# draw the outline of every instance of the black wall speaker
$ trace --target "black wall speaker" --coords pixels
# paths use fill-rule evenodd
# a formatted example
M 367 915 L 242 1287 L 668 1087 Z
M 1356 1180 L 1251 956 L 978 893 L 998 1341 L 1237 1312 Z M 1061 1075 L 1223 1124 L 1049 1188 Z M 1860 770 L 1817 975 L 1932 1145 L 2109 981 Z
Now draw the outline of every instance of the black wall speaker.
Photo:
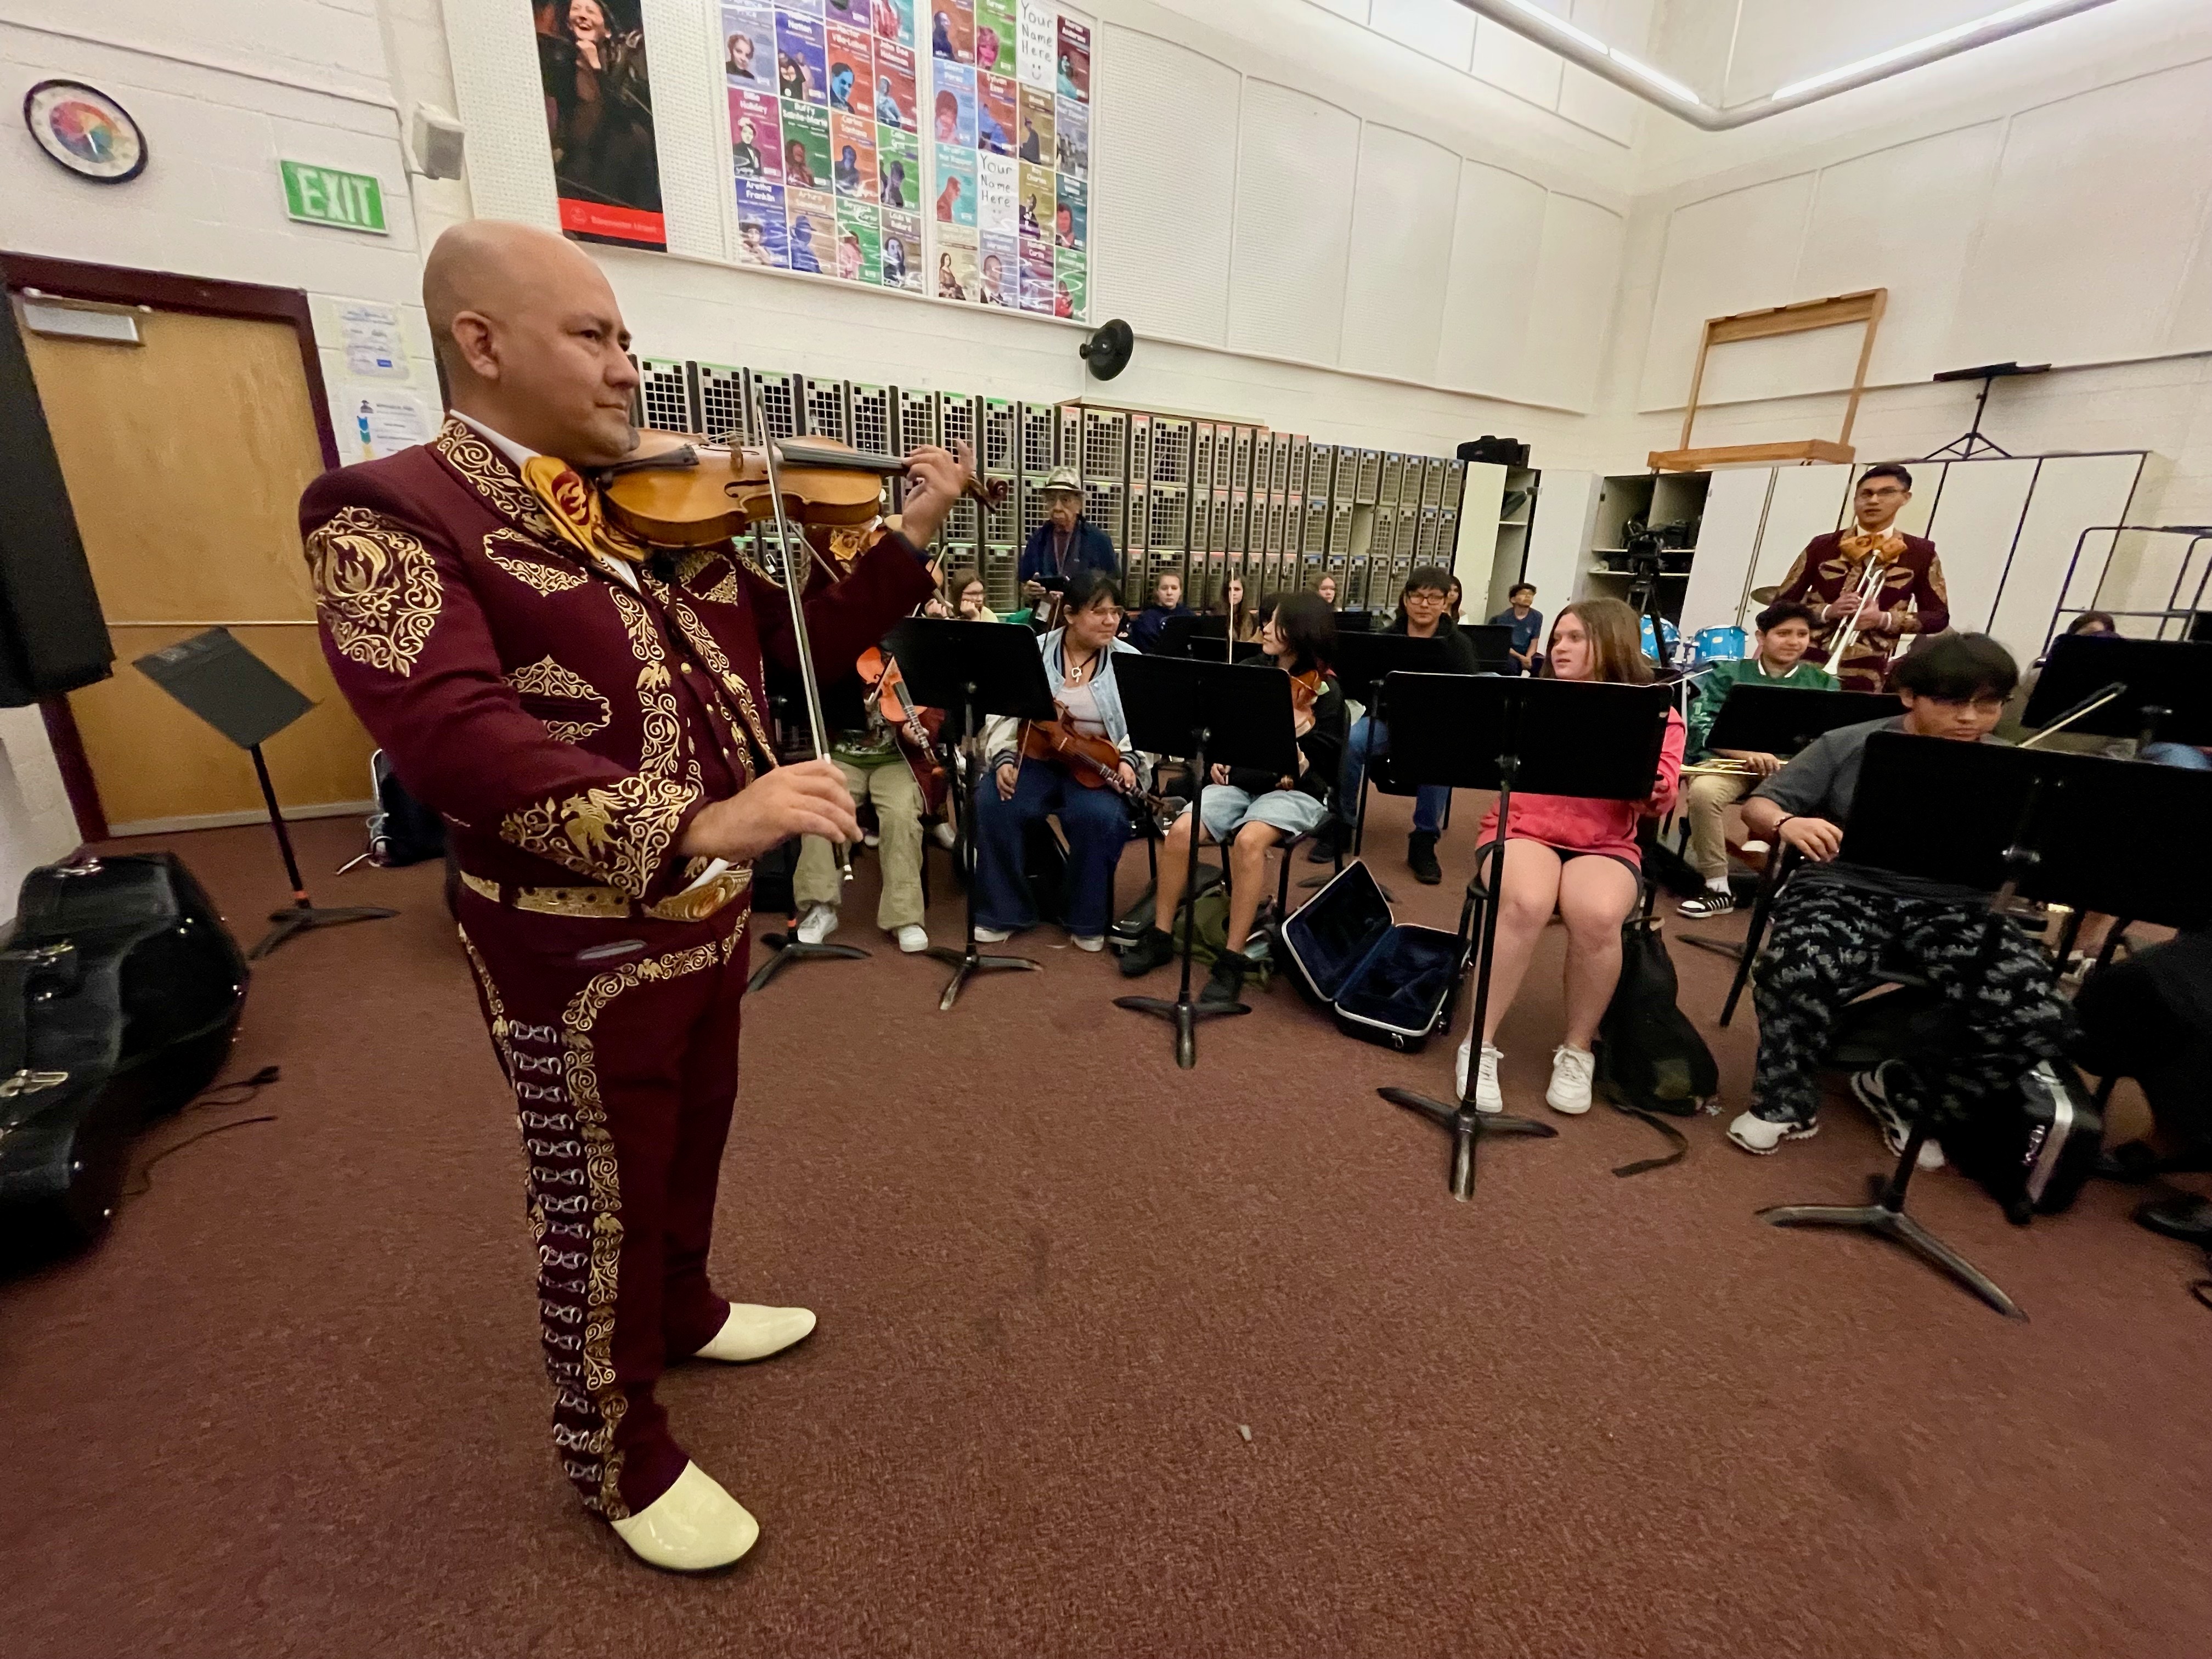
M 0 295 L 0 706 L 17 707 L 109 678 L 113 652 L 12 304 Z
M 1103 324 L 1079 349 L 1091 376 L 1101 380 L 1111 380 L 1127 368 L 1133 350 L 1133 333 L 1127 321 L 1114 319 Z

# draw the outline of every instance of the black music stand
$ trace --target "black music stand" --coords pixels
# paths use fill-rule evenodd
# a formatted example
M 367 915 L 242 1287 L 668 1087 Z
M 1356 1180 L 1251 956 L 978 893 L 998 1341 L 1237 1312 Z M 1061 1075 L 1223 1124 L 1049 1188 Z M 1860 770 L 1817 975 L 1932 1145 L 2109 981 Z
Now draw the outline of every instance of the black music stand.
M 1381 722 L 1381 689 L 1387 678 L 1395 672 L 1434 673 L 1443 672 L 1444 641 L 1436 635 L 1424 638 L 1390 633 L 1340 634 L 1334 668 L 1345 694 L 1363 702 L 1371 722 Z M 1340 816 L 1350 808 L 1354 857 L 1364 850 L 1364 827 L 1371 761 L 1363 765 L 1358 802 L 1336 804 Z M 1301 884 L 1317 886 L 1334 878 L 1331 874 Z M 1393 896 L 1385 890 L 1386 901 Z
M 1893 694 L 1797 688 L 1740 682 L 1729 688 L 1709 733 L 1706 748 L 1768 753 L 1790 758 L 1827 732 L 1868 720 L 1897 718 L 1904 712 L 1901 701 Z M 1675 935 L 1682 943 L 1747 963 L 1756 952 L 1777 883 L 1762 878 L 1744 942 L 1740 947 L 1725 940 L 1681 932 Z M 1728 1025 L 1749 969 L 1743 968 L 1732 986 L 1720 1023 Z M 1782 848 L 1770 850 L 1767 871 L 1778 877 Z
M 1498 791 L 1497 844 L 1502 845 L 1509 834 L 1515 790 L 1589 799 L 1643 800 L 1651 793 L 1673 698 L 1668 689 L 1519 677 L 1394 673 L 1384 684 L 1382 701 L 1391 726 L 1393 768 L 1409 781 Z M 1471 1197 L 1479 1139 L 1492 1134 L 1553 1136 L 1551 1125 L 1504 1115 L 1477 1113 L 1474 1098 L 1487 1011 L 1499 904 L 1494 879 L 1482 909 L 1472 1025 L 1474 1038 L 1463 1096 L 1450 1105 L 1401 1087 L 1378 1089 L 1382 1099 L 1425 1115 L 1452 1134 L 1449 1190 L 1461 1201 Z M 1480 896 L 1481 860 L 1469 884 L 1470 901 Z
M 2188 928 L 2212 919 L 2212 873 L 2192 841 L 2172 827 L 2212 819 L 2212 774 L 2074 754 L 1879 732 L 1869 738 L 1838 859 L 1992 893 L 1976 968 L 1986 970 L 2009 922 L 2005 912 L 2016 895 Z M 1905 1194 L 1936 1117 L 1924 1099 L 1916 1103 L 1906 1141 L 1889 1176 L 1871 1178 L 1872 1202 L 1854 1206 L 1784 1205 L 1759 1212 L 1771 1225 L 1840 1227 L 1872 1233 L 1905 1246 L 2008 1317 L 2027 1317 L 2002 1290 L 1905 1212 Z M 1916 1087 L 1922 1088 L 1972 1010 L 1947 997 L 1936 1031 L 1900 1060 Z
M 981 953 L 975 933 L 978 807 L 986 768 L 979 746 L 982 717 L 1003 714 L 1025 720 L 1051 720 L 1056 714 L 1036 635 L 1017 625 L 911 617 L 893 628 L 886 643 L 915 702 L 944 711 L 949 722 L 956 723 L 967 754 L 967 789 L 960 828 L 960 860 L 966 890 L 965 935 L 962 949 L 932 945 L 927 954 L 955 968 L 939 999 L 940 1011 L 951 1011 L 970 976 L 991 971 L 1037 971 L 1042 964 L 1026 957 Z
M 134 665 L 171 696 L 249 754 L 293 892 L 294 907 L 270 914 L 272 928 L 248 953 L 250 960 L 263 957 L 296 934 L 314 928 L 397 916 L 397 910 L 379 907 L 319 908 L 311 902 L 263 754 L 262 744 L 313 708 L 309 699 L 248 650 L 226 628 L 216 627 L 136 660 Z
M 1279 776 L 1297 774 L 1290 678 L 1286 674 L 1261 672 L 1216 662 L 1135 656 L 1116 661 L 1115 676 L 1133 743 L 1144 750 L 1186 759 L 1194 782 L 1189 811 L 1200 813 L 1209 770 L 1214 763 L 1263 768 Z M 1180 988 L 1175 1000 L 1130 994 L 1115 999 L 1115 1006 L 1161 1017 L 1175 1025 L 1176 1064 L 1186 1070 L 1195 1066 L 1195 1025 L 1201 1020 L 1250 1012 L 1248 1005 L 1200 1005 L 1191 999 L 1195 904 L 1186 902 L 1182 919 Z M 1186 897 L 1195 900 L 1202 815 L 1194 819 L 1188 842 Z
M 760 992 L 789 966 L 808 960 L 868 960 L 871 951 L 854 945 L 804 941 L 798 937 L 797 925 L 801 917 L 793 915 L 789 933 L 763 932 L 758 939 L 767 956 L 753 971 L 746 984 L 749 992 Z M 804 709 L 791 706 L 789 699 L 771 693 L 772 721 L 780 732 L 806 732 L 805 744 L 780 757 L 787 763 L 829 757 L 827 744 L 817 750 L 812 732 L 803 724 L 810 718 Z M 798 857 L 803 854 L 804 838 L 793 836 L 781 845 L 794 848 L 789 880 L 795 884 Z M 854 713 L 859 714 L 858 695 L 853 700 Z M 849 880 L 849 857 L 847 861 L 846 878 Z M 825 724 L 836 717 L 825 714 Z
M 1480 672 L 1504 674 L 1511 665 L 1510 654 L 1513 629 L 1510 625 L 1492 623 L 1459 624 L 1458 631 L 1474 647 Z
M 2055 639 L 2021 720 L 2031 730 L 2046 729 L 2070 713 L 2068 729 L 2088 734 L 2136 738 L 2142 745 L 2162 740 L 2197 745 L 2212 744 L 2212 641 L 2136 640 L 2108 635 L 2070 635 Z

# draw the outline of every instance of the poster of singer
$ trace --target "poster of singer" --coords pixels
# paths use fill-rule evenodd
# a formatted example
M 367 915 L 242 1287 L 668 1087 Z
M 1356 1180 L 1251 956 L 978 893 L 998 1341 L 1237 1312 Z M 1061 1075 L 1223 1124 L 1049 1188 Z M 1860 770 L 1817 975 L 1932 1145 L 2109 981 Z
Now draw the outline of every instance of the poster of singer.
M 665 241 L 646 46 L 638 0 L 532 0 L 542 84 L 563 230 L 578 239 L 665 250 Z

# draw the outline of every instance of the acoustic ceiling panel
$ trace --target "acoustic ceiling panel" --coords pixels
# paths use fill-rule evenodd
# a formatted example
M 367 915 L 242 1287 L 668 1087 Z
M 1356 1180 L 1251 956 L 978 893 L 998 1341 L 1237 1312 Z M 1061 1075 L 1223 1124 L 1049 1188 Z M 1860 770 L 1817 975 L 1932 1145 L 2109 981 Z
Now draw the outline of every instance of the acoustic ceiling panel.
M 1100 109 L 1111 112 L 1111 163 L 1100 168 L 1092 207 L 1093 244 L 1097 250 L 1092 315 L 1125 317 L 1138 331 L 1218 343 L 1226 334 L 1232 224 L 1235 221 L 1240 76 L 1223 64 L 1155 36 L 1108 25 L 1104 51 L 1098 54 Z
M 1463 72 L 1470 68 L 1476 24 L 1476 14 L 1453 0 L 1373 0 L 1368 24 L 1378 33 Z
M 720 9 L 714 0 L 642 0 L 666 242 L 671 252 L 711 258 L 729 257 L 725 203 L 733 206 L 727 137 L 729 125 L 725 84 L 720 70 Z
M 473 210 L 478 216 L 518 221 L 558 229 L 556 192 L 542 93 L 536 71 L 537 50 L 530 9 L 502 0 L 445 0 L 444 16 L 459 116 L 467 130 L 467 176 Z
M 1338 361 L 1361 125 L 1356 116 L 1302 93 L 1249 77 L 1244 83 L 1237 146 L 1238 170 L 1227 342 L 1231 346 L 1326 363 Z
M 1680 408 L 1686 399 L 1705 319 L 1778 305 L 1808 296 L 1793 291 L 1814 175 L 1808 172 L 1712 197 L 1675 209 L 1668 223 L 1641 381 L 1640 409 Z
M 1953 352 L 1960 363 L 1996 360 L 2082 362 L 2148 354 L 2161 348 L 2212 185 L 2212 62 L 2202 62 L 2101 88 L 2020 113 L 2011 120 L 1985 220 L 1965 276 Z
M 1534 401 L 1587 413 L 1595 401 L 1599 374 L 1621 272 L 1625 223 L 1619 215 L 1577 198 L 1553 192 L 1547 199 L 1524 358 L 1520 377 L 1522 395 Z
M 1874 382 L 1917 380 L 1954 364 L 1949 339 L 1972 234 L 1987 197 L 2002 140 L 2002 125 L 1992 121 L 1867 154 L 1823 171 L 1818 180 L 1793 290 L 1794 297 L 1817 297 L 1881 286 L 1891 290 L 1869 370 Z M 1849 364 L 1841 380 L 1789 388 L 1794 392 L 1834 389 L 1848 383 Z
M 1441 210 L 1456 196 L 1461 159 L 1440 147 L 1391 128 L 1369 124 L 1362 131 L 1355 189 L 1351 252 L 1344 298 L 1341 362 L 1346 367 L 1427 382 L 1434 380 L 1454 236 L 1454 219 Z
M 1530 252 L 1540 248 L 1547 196 L 1542 186 L 1513 173 L 1470 160 L 1460 167 L 1453 240 L 1437 361 L 1437 378 L 1442 384 L 1498 397 L 1513 396 L 1523 357 L 1537 264 Z

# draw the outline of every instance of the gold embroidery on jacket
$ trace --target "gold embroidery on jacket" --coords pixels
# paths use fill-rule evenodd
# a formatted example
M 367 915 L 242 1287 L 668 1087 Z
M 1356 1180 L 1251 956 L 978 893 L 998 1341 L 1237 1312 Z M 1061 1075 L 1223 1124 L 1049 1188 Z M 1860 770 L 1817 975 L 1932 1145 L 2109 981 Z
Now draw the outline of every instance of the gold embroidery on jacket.
M 432 631 L 442 605 L 442 586 L 433 556 L 417 538 L 366 508 L 348 506 L 307 537 L 305 550 L 319 615 L 338 651 L 350 660 L 403 677 L 409 676 Z
M 732 556 L 721 548 L 690 549 L 677 556 L 672 566 L 676 585 L 691 591 L 699 600 L 738 605 L 743 602 Z M 721 574 L 710 584 L 702 587 L 697 585 L 700 577 L 718 561 L 723 565 Z
M 684 600 L 648 576 L 651 590 L 667 605 L 683 635 L 703 660 L 717 684 L 722 690 L 726 714 L 733 700 L 739 718 L 757 744 L 759 757 L 772 757 L 775 754 L 750 689 L 735 670 L 705 624 Z M 738 763 L 747 781 L 755 775 L 751 757 L 742 758 Z
M 498 451 L 459 418 L 449 416 L 430 447 L 459 474 L 465 482 L 501 514 L 529 533 L 551 542 L 559 540 L 558 532 L 515 470 Z
M 501 570 L 543 596 L 573 589 L 589 580 L 580 570 L 549 561 L 545 549 L 514 530 L 501 526 L 486 533 L 483 544 L 483 553 Z
M 590 720 L 544 720 L 549 733 L 557 740 L 575 744 L 608 726 L 611 718 L 611 702 L 586 679 L 548 656 L 505 675 L 505 680 L 520 694 L 596 706 L 597 718 Z

